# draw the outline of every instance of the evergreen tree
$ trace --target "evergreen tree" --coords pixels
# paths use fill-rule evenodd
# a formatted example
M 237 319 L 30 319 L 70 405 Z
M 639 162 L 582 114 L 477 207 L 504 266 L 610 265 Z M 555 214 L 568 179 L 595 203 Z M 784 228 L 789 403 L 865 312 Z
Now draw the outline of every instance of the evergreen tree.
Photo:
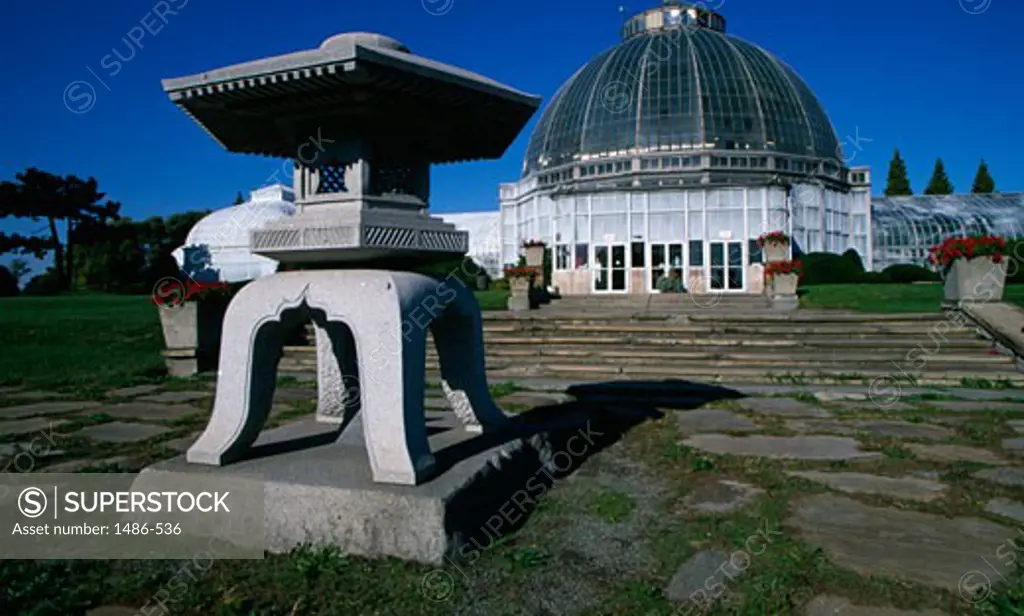
M 947 175 L 941 157 L 936 162 L 932 176 L 925 191 L 925 195 L 948 195 L 953 194 L 954 188 Z
M 909 196 L 913 194 L 907 172 L 906 166 L 897 149 L 891 162 L 885 192 L 885 196 Z
M 979 166 L 973 183 L 971 193 L 988 194 L 996 192 L 996 188 L 995 183 L 989 172 L 987 165 L 983 159 Z
M 246 203 L 246 201 L 241 192 L 240 191 L 236 193 L 235 201 L 234 199 L 233 205 L 237 206 Z

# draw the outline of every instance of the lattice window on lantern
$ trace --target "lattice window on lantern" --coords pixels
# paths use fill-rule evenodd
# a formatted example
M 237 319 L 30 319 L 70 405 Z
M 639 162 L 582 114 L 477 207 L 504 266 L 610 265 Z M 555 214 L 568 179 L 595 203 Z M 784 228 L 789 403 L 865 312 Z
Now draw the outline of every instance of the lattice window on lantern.
M 333 166 L 324 166 L 319 169 L 319 181 L 316 187 L 316 194 L 327 194 L 348 192 L 345 180 L 345 167 Z
M 383 166 L 375 166 L 371 169 L 372 183 L 377 194 L 415 194 L 415 177 L 412 168 L 400 166 L 389 167 Z

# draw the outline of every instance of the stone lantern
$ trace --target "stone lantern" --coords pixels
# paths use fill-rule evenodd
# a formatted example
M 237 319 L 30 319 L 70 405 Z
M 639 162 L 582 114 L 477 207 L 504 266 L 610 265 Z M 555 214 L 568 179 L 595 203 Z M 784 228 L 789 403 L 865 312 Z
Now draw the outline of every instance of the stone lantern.
M 312 320 L 317 332 L 320 418 L 338 422 L 360 409 L 373 481 L 415 486 L 435 474 L 435 460 L 428 444 L 423 405 L 426 332 L 429 328 L 438 347 L 443 383 L 451 404 L 470 431 L 502 426 L 507 419 L 490 398 L 484 368 L 481 316 L 471 292 L 453 272 L 444 280 L 411 272 L 418 265 L 465 256 L 469 236 L 429 214 L 430 164 L 499 158 L 538 108 L 540 100 L 484 77 L 416 55 L 398 41 L 380 34 L 348 33 L 331 37 L 316 49 L 253 61 L 162 82 L 171 100 L 230 152 L 293 159 L 296 213 L 252 232 L 252 250 L 294 270 L 251 281 L 232 301 L 225 318 L 215 402 L 208 426 L 186 455 L 189 463 L 220 466 L 244 459 L 270 411 L 284 332 L 304 319 Z M 351 395 L 351 383 L 358 382 L 358 395 Z

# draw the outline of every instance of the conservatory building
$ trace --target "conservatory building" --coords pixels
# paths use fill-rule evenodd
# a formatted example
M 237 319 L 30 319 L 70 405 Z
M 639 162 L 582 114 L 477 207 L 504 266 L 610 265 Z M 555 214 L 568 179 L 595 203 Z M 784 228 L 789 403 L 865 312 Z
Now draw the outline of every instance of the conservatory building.
M 622 43 L 601 53 L 571 76 L 547 105 L 529 141 L 520 181 L 500 186 L 501 261 L 515 263 L 523 241 L 540 240 L 552 248 L 553 284 L 564 294 L 653 292 L 660 277 L 677 273 L 690 292 L 762 292 L 764 267 L 756 239 L 765 232 L 783 230 L 793 238 L 795 250 L 806 252 L 842 252 L 852 247 L 872 267 L 870 179 L 866 169 L 851 170 L 844 164 L 839 139 L 816 96 L 791 67 L 758 46 L 727 34 L 725 19 L 718 13 L 672 0 L 665 0 L 661 6 L 633 17 L 624 25 Z

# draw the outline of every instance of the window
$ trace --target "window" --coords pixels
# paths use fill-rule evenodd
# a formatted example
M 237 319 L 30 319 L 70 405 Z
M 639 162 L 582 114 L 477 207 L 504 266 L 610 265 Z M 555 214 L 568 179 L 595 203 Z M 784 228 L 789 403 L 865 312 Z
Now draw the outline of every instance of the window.
M 748 264 L 759 264 L 762 260 L 762 248 L 758 244 L 758 240 L 754 239 L 748 239 Z
M 645 254 L 646 242 L 632 242 L 631 247 L 632 259 L 631 263 L 633 268 L 642 268 L 645 264 Z
M 587 267 L 589 263 L 589 244 L 583 243 L 575 245 L 575 268 L 579 269 Z
M 555 263 L 555 269 L 560 270 L 565 270 L 569 269 L 570 247 L 565 245 L 557 245 L 555 249 L 556 258 Z
M 703 266 L 703 241 L 699 241 L 691 240 L 689 243 L 689 265 L 692 267 L 699 267 Z

